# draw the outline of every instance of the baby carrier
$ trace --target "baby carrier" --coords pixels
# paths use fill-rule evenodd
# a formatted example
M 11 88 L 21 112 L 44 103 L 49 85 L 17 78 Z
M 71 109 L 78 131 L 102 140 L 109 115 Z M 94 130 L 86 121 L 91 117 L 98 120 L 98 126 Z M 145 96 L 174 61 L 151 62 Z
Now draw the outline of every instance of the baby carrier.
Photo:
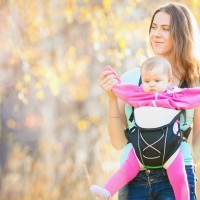
M 173 155 L 177 151 L 180 146 L 181 142 L 185 139 L 184 133 L 180 128 L 180 116 L 184 111 L 168 109 L 169 108 L 153 107 L 141 107 L 133 110 L 133 116 L 135 120 L 135 126 L 127 132 L 126 137 L 127 135 L 128 142 L 131 142 L 135 150 L 137 156 L 141 163 L 145 166 L 155 167 L 156 166 L 163 166 Z
M 146 106 L 148 107 L 133 108 L 133 110 L 129 120 L 131 121 L 135 120 L 135 126 L 129 130 L 126 130 L 125 133 L 129 143 L 132 143 L 139 161 L 145 166 L 151 167 L 155 167 L 164 166 L 169 159 L 176 153 L 182 141 L 187 139 L 189 135 L 191 128 L 189 128 L 185 131 L 180 130 L 180 116 L 182 113 L 185 117 L 185 110 L 175 110 L 166 108 L 156 107 L 152 107 Z

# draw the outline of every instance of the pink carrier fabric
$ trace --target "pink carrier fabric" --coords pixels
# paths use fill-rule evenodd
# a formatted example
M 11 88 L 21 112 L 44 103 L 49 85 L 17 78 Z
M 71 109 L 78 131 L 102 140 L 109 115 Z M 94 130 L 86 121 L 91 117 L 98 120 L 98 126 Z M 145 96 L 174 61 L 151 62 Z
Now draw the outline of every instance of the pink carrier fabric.
M 103 70 L 110 70 L 115 75 L 118 82 L 112 89 L 112 90 L 117 97 L 125 101 L 132 106 L 136 107 L 134 108 L 145 106 L 154 106 L 167 108 L 181 110 L 196 108 L 196 107 L 200 106 L 200 89 L 199 87 L 193 88 L 182 88 L 172 87 L 166 90 L 165 92 L 161 93 L 146 93 L 144 92 L 142 87 L 126 83 L 123 83 L 117 75 L 110 66 L 106 66 Z

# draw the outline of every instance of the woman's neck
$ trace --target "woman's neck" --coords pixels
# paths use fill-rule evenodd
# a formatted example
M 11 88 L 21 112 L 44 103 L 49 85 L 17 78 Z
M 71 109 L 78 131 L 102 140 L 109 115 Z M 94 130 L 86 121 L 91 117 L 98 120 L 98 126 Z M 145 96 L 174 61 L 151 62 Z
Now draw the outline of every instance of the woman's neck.
M 171 63 L 172 71 L 172 76 L 173 80 L 172 82 L 173 86 L 179 86 L 181 85 L 183 81 L 181 75 L 182 74 L 180 70 L 181 69 L 180 64 L 173 59 L 169 56 L 170 57 L 166 58 Z

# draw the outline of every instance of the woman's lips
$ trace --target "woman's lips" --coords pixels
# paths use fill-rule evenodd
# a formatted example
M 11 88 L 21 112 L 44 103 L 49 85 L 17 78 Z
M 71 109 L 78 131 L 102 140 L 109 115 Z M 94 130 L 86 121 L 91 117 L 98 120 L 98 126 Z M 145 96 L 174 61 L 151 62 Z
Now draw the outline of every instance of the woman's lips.
M 163 44 L 163 42 L 155 41 L 154 40 L 153 45 L 156 46 L 162 44 Z

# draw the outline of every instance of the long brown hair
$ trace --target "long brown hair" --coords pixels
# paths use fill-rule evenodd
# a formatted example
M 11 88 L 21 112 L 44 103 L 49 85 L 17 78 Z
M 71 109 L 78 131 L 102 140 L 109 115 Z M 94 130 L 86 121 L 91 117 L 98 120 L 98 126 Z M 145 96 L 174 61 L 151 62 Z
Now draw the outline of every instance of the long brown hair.
M 199 83 L 199 77 L 200 61 L 198 57 L 196 55 L 195 42 L 195 30 L 195 26 L 197 26 L 196 22 L 193 15 L 192 14 L 189 9 L 181 4 L 175 3 L 170 3 L 165 6 L 161 7 L 157 10 L 154 13 L 152 17 L 149 29 L 149 33 L 150 35 L 152 25 L 155 15 L 159 12 L 164 12 L 170 15 L 171 20 L 170 21 L 170 31 L 173 42 L 173 50 L 172 55 L 174 62 L 175 63 L 170 63 L 176 67 L 177 67 L 177 70 L 180 74 L 181 80 L 179 81 L 183 82 L 185 79 L 189 87 L 194 87 L 198 85 Z M 179 66 L 176 66 L 178 62 Z

